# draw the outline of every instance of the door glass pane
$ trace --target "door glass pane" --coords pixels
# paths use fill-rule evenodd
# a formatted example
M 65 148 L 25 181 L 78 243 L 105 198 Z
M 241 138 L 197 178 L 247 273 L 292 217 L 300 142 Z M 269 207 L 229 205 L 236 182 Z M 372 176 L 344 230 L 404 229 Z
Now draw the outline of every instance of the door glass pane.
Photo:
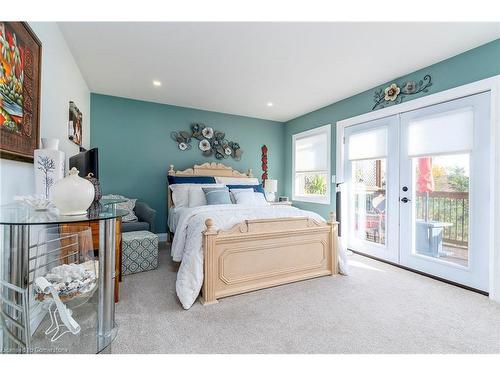
M 359 160 L 352 161 L 352 177 L 354 198 L 354 233 L 355 237 L 362 240 L 385 245 L 386 241 L 386 158 L 381 159 Z
M 443 260 L 464 266 L 468 266 L 469 252 L 468 242 L 469 224 L 469 175 L 470 157 L 469 153 L 460 154 L 417 157 L 413 158 L 414 183 L 413 190 L 415 194 L 414 219 L 414 253 Z

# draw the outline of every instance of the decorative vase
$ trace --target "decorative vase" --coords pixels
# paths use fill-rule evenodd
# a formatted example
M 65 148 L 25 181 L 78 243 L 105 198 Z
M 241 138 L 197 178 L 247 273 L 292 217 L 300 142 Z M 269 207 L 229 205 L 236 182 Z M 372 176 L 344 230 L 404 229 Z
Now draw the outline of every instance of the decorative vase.
M 42 149 L 38 149 L 34 151 L 35 192 L 37 196 L 39 196 L 50 199 L 53 186 L 58 181 L 64 177 L 65 165 L 65 156 L 64 152 L 58 150 L 59 139 L 42 138 Z
M 95 193 L 93 203 L 96 203 L 101 199 L 102 195 L 100 184 L 100 183 L 98 179 L 94 177 L 93 173 L 89 173 L 85 178 L 87 180 L 91 182 L 94 187 Z
M 59 140 L 60 139 L 50 138 L 41 138 L 41 141 L 43 149 L 58 150 Z
M 73 167 L 69 172 L 68 176 L 57 182 L 52 189 L 52 201 L 61 215 L 85 215 L 88 209 L 94 200 L 95 193 L 93 184 L 89 181 L 78 176 L 79 171 Z

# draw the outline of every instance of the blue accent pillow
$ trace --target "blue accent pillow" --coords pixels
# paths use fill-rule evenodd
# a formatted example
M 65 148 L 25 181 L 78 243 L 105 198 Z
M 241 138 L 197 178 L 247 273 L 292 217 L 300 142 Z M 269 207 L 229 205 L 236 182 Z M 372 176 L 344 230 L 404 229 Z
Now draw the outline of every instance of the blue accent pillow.
M 169 185 L 178 184 L 205 184 L 216 183 L 215 178 L 211 176 L 173 176 L 169 175 L 167 176 Z
M 265 195 L 265 192 L 263 187 L 262 184 L 257 184 L 259 185 L 226 185 L 230 190 L 235 189 L 242 189 L 253 188 L 254 192 L 259 192 Z
M 202 188 L 202 189 L 205 194 L 208 206 L 209 205 L 232 204 L 231 198 L 230 197 L 229 190 L 226 188 Z

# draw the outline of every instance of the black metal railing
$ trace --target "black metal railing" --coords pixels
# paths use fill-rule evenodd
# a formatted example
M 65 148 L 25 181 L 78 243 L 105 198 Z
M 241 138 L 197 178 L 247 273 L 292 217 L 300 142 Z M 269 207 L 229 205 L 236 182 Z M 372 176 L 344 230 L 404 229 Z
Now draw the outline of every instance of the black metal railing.
M 437 221 L 451 223 L 451 226 L 444 228 L 443 237 L 443 242 L 453 245 L 467 248 L 468 244 L 469 218 L 469 196 L 468 192 L 454 192 L 436 191 L 427 194 L 423 193 L 418 193 L 416 199 L 416 207 L 417 219 Z M 426 206 L 428 210 L 428 214 L 426 219 Z
M 443 236 L 443 242 L 454 247 L 468 247 L 469 217 L 469 192 L 456 192 L 436 191 L 428 194 L 422 193 L 417 193 L 416 200 L 416 214 L 418 220 L 440 221 L 441 222 L 451 223 L 453 225 L 444 227 Z M 364 188 L 361 194 L 365 196 L 365 212 L 369 215 L 380 215 L 380 211 L 375 210 L 373 206 L 373 199 L 380 194 L 385 195 L 385 190 L 380 188 L 368 189 Z M 426 218 L 426 206 L 428 211 L 428 214 Z

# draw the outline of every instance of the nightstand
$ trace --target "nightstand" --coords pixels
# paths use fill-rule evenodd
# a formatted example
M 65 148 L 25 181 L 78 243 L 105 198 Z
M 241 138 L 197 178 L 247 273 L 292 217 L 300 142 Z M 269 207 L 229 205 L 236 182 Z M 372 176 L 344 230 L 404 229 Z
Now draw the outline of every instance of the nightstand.
M 269 201 L 270 205 L 275 206 L 292 206 L 292 202 L 290 201 L 284 201 L 280 202 L 276 201 L 274 202 L 270 202 Z

